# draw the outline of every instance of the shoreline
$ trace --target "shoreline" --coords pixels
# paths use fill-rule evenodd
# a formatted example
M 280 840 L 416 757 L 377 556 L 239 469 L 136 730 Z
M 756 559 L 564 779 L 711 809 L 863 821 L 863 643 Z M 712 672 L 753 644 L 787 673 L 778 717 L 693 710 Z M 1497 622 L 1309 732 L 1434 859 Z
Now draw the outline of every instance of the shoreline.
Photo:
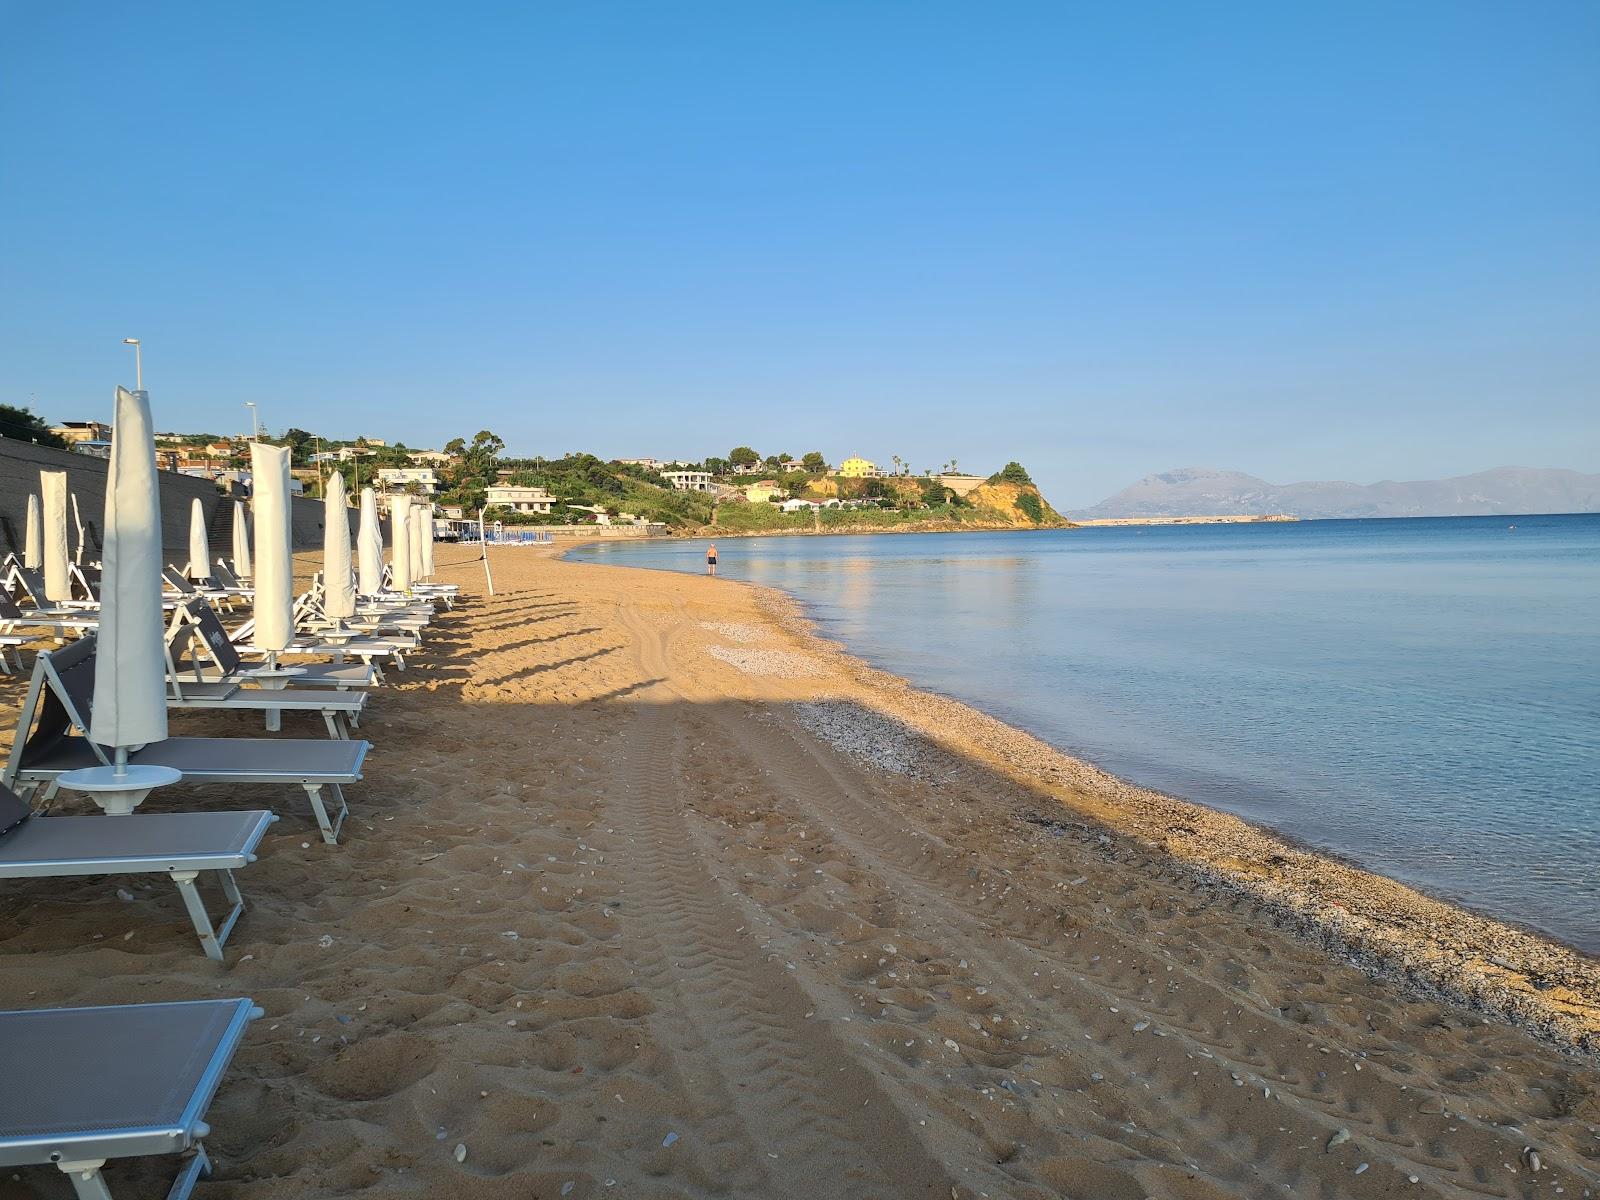
M 803 601 L 782 589 L 741 580 L 719 580 L 754 592 L 758 608 L 776 628 L 853 680 L 881 704 L 880 713 L 933 744 L 979 759 L 1051 794 L 1064 807 L 1177 862 L 1207 886 L 1248 898 L 1301 938 L 1416 996 L 1461 1004 L 1528 1031 L 1568 1052 L 1600 1058 L 1600 960 L 1543 933 L 1453 903 L 1225 811 L 1144 787 L 1050 745 L 1039 737 L 960 700 L 920 688 L 910 680 L 872 665 L 820 632 Z M 585 561 L 582 565 L 699 578 L 664 568 Z M 586 543 L 558 547 L 557 559 Z

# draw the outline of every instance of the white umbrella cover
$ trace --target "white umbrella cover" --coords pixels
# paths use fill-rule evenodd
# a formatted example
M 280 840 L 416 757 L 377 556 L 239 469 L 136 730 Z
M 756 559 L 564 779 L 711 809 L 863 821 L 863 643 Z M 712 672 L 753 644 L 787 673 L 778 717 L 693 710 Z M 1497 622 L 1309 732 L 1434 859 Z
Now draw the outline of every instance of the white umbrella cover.
M 90 738 L 103 747 L 132 750 L 168 737 L 162 595 L 162 533 L 153 432 L 147 394 L 119 388 L 106 488 L 102 550 L 103 568 L 98 642 Z
M 423 526 L 423 515 L 421 506 L 414 498 L 410 503 L 410 510 L 408 518 L 409 530 L 410 567 L 413 584 L 422 578 L 422 556 L 421 545 Z
M 324 579 L 324 615 L 340 621 L 354 616 L 356 609 L 356 595 L 352 567 L 351 544 L 345 482 L 342 474 L 335 472 L 328 481 L 325 499 L 323 575 Z
M 381 590 L 382 562 L 381 528 L 379 523 L 376 494 L 369 486 L 361 491 L 360 518 L 358 541 L 359 593 L 364 596 L 376 596 Z
M 392 497 L 390 513 L 391 523 L 391 586 L 393 590 L 401 592 L 409 591 L 412 585 L 412 577 L 410 552 L 409 503 L 405 497 Z
M 434 573 L 434 560 L 433 511 L 431 502 L 425 501 L 422 505 L 422 536 L 421 540 L 422 556 L 421 577 L 430 580 Z
M 69 557 L 67 515 L 67 474 L 63 471 L 40 471 L 43 506 L 43 567 L 46 598 L 54 603 L 71 599 L 71 585 L 68 571 Z
M 204 508 L 200 499 L 197 497 L 192 500 L 189 534 L 189 558 L 187 571 L 191 580 L 204 580 L 210 578 L 209 549 Z
M 252 574 L 248 523 L 244 504 L 236 499 L 233 503 L 233 519 L 232 538 L 235 575 L 241 579 L 249 579 Z
M 27 568 L 37 570 L 42 566 L 43 555 L 40 505 L 38 495 L 30 493 L 27 498 L 23 565 Z
M 274 652 L 287 648 L 294 637 L 292 579 L 290 472 L 290 449 L 253 441 L 251 448 L 256 559 L 255 564 L 252 644 L 258 650 Z

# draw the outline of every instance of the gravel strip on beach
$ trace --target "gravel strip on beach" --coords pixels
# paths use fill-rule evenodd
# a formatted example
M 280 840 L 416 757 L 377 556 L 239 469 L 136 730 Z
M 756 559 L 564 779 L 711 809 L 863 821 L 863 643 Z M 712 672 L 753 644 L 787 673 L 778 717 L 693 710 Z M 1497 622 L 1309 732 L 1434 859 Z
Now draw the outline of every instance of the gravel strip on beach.
M 707 647 L 707 653 L 748 674 L 782 678 L 800 678 L 817 676 L 823 672 L 810 656 L 786 651 L 741 648 L 712 645 Z
M 880 771 L 915 778 L 932 778 L 932 773 L 924 765 L 929 755 L 921 736 L 906 725 L 854 703 L 826 701 L 795 704 L 790 711 L 808 732 L 841 752 L 861 760 Z
M 701 627 L 737 643 L 751 643 L 763 640 L 768 637 L 767 631 L 756 625 L 731 622 L 709 621 L 701 621 Z

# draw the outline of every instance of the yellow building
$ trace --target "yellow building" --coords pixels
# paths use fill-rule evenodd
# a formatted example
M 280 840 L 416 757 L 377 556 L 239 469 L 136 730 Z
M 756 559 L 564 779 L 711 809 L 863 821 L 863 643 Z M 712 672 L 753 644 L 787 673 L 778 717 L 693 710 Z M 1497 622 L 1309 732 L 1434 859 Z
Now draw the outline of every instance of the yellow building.
M 879 471 L 875 463 L 857 456 L 853 456 L 846 459 L 840 464 L 837 474 L 842 477 L 849 478 L 875 478 L 879 476 Z
M 784 497 L 787 493 L 779 484 L 772 480 L 763 480 L 744 488 L 746 499 L 752 502 L 770 502 Z

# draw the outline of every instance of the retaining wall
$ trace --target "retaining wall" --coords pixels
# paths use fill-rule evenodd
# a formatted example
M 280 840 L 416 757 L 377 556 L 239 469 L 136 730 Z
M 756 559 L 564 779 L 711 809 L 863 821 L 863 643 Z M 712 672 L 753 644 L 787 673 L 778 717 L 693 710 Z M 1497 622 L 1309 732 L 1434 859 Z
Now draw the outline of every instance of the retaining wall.
M 108 461 L 95 457 L 0 437 L 0 557 L 9 551 L 23 552 L 27 496 L 40 492 L 40 470 L 66 470 L 70 492 L 76 496 L 87 539 L 86 560 L 99 559 L 103 524 Z M 232 557 L 233 500 L 210 481 L 161 470 L 159 480 L 164 552 L 169 563 L 184 564 L 187 560 L 191 501 L 199 498 L 205 511 L 211 557 Z M 325 506 L 319 500 L 293 498 L 291 535 L 295 551 L 321 549 Z M 69 545 L 76 549 L 78 536 L 69 507 Z M 348 509 L 353 537 L 359 521 L 358 510 Z

